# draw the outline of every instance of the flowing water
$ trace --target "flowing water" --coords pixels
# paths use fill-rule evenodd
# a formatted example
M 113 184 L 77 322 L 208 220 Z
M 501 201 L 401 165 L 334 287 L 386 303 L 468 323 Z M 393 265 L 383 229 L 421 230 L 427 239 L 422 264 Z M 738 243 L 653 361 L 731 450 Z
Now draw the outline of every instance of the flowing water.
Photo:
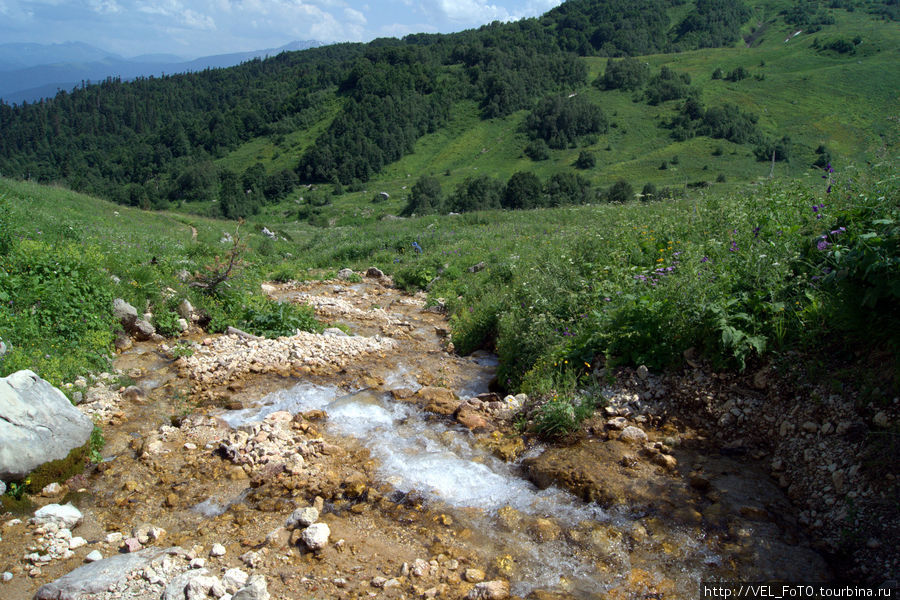
M 653 580 L 672 579 L 680 590 L 696 590 L 701 580 L 712 577 L 720 561 L 695 532 L 669 527 L 656 551 L 638 546 L 628 533 L 643 527 L 634 515 L 607 512 L 554 487 L 541 491 L 521 476 L 519 465 L 505 463 L 473 443 L 473 435 L 462 428 L 435 421 L 414 405 L 392 401 L 390 395 L 368 390 L 347 394 L 335 387 L 302 383 L 292 388 L 266 396 L 259 407 L 226 413 L 222 417 L 232 428 L 258 421 L 275 411 L 302 412 L 317 409 L 327 411 L 330 433 L 354 438 L 364 444 L 378 461 L 378 476 L 401 494 L 415 493 L 437 510 L 444 510 L 476 532 L 481 546 L 493 548 L 497 555 L 506 557 L 514 592 L 523 596 L 535 589 L 559 588 L 585 598 L 613 586 L 633 568 L 648 570 Z

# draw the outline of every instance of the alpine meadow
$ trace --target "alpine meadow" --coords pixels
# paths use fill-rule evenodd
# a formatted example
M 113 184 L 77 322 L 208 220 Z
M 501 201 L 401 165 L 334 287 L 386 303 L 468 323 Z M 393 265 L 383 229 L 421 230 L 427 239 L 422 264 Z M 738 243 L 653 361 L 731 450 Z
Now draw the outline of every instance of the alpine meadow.
M 227 593 L 242 597 L 331 598 L 361 597 L 368 592 L 410 598 L 703 598 L 706 582 L 769 581 L 895 589 L 900 573 L 900 180 L 900 3 L 893 0 L 568 0 L 540 16 L 463 31 L 327 45 L 199 72 L 88 83 L 33 103 L 0 103 L 0 378 L 31 370 L 91 418 L 96 429 L 67 457 L 18 475 L 3 475 L 2 522 L 28 517 L 49 498 L 94 512 L 90 540 L 119 528 L 142 545 L 182 546 L 194 561 L 220 538 L 229 553 L 213 554 L 211 571 L 239 566 L 255 573 Z M 31 549 L 30 532 L 3 528 L 0 566 L 13 597 L 51 598 L 53 581 L 85 560 Z M 436 479 L 415 480 L 421 455 L 470 460 L 450 489 L 477 490 L 460 500 Z M 168 589 L 190 573 L 186 564 L 141 583 L 142 598 L 172 597 Z M 130 531 L 140 521 L 164 527 L 165 540 Z M 296 516 L 309 505 L 318 512 L 308 524 Z M 418 427 L 415 443 L 391 438 Z M 45 491 L 53 481 L 69 490 L 59 497 Z M 124 579 L 106 587 L 138 594 Z M 308 394 L 282 407 L 283 393 Z M 115 555 L 108 542 L 84 547 Z M 309 531 L 327 523 L 324 543 Z M 329 389 L 331 404 L 314 404 Z

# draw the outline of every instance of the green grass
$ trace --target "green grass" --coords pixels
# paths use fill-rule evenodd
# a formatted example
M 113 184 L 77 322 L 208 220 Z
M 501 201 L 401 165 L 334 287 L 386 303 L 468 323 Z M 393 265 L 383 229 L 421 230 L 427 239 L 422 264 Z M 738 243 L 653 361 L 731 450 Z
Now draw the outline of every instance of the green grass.
M 284 309 L 262 297 L 258 285 L 285 250 L 267 241 L 256 226 L 245 226 L 241 233 L 246 244 L 240 252 L 243 266 L 230 281 L 232 287 L 211 295 L 189 285 L 194 275 L 228 254 L 231 245 L 220 241 L 224 232 L 236 233 L 235 223 L 167 213 L 149 212 L 114 204 L 58 188 L 0 179 L 0 338 L 11 348 L 0 360 L 0 376 L 28 367 L 57 386 L 89 371 L 106 371 L 117 326 L 112 317 L 112 299 L 121 297 L 140 311 L 151 310 L 162 333 L 175 334 L 173 309 L 185 297 L 210 318 L 208 328 L 219 331 L 231 324 L 274 336 L 298 329 L 314 329 L 319 326 L 308 312 Z M 193 240 L 191 227 L 197 228 L 197 238 Z M 178 275 L 188 272 L 188 282 Z

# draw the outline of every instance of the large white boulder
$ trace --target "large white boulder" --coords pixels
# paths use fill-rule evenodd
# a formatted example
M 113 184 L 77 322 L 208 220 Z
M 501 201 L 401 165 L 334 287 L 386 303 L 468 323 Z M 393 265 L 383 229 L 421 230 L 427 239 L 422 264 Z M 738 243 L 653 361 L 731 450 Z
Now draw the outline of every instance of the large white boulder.
M 9 480 L 21 479 L 36 468 L 47 462 L 65 458 L 70 451 L 87 443 L 93 429 L 93 422 L 73 406 L 62 392 L 29 370 L 24 370 L 0 379 L 0 461 L 0 479 Z

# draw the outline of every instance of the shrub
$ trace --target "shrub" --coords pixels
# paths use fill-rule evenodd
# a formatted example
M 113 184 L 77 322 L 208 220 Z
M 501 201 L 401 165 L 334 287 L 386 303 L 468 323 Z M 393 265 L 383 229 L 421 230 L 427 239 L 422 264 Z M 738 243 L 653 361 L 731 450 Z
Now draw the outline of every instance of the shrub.
M 787 136 L 783 136 L 779 141 L 765 140 L 758 143 L 753 150 L 757 161 L 763 162 L 772 160 L 774 152 L 774 161 L 786 161 L 790 159 L 791 143 L 791 139 Z
M 663 66 L 658 74 L 651 78 L 645 90 L 645 97 L 648 103 L 652 105 L 656 105 L 663 102 L 687 97 L 692 91 L 690 87 L 690 76 L 685 73 L 679 74 L 665 66 Z
M 244 311 L 239 327 L 253 334 L 270 338 L 294 335 L 296 331 L 303 331 L 316 332 L 322 330 L 322 325 L 317 321 L 313 308 L 307 305 L 301 305 L 288 302 L 276 302 L 260 297 L 252 297 Z
M 650 66 L 643 61 L 630 57 L 626 57 L 620 60 L 609 59 L 604 74 L 595 81 L 595 85 L 608 90 L 616 89 L 635 90 L 641 88 L 650 76 Z
M 500 208 L 503 185 L 489 176 L 477 176 L 468 178 L 458 185 L 448 203 L 451 210 L 455 212 L 467 212 Z
M 592 168 L 596 166 L 596 159 L 593 153 L 588 151 L 581 151 L 575 163 L 575 166 L 580 169 L 588 169 Z
M 501 204 L 503 208 L 512 209 L 525 209 L 536 208 L 542 204 L 542 185 L 537 176 L 530 172 L 517 172 L 512 175 L 504 189 Z
M 421 176 L 413 186 L 405 208 L 400 215 L 406 216 L 410 216 L 414 214 L 420 216 L 443 212 L 443 201 L 441 185 L 438 179 L 432 176 Z
M 747 78 L 751 75 L 748 70 L 744 66 L 739 66 L 731 71 L 726 77 L 727 81 L 737 82 Z
M 394 273 L 394 281 L 397 286 L 406 291 L 416 291 L 425 289 L 428 284 L 437 276 L 437 269 L 431 264 L 424 261 L 417 261 L 412 264 L 402 268 Z
M 608 121 L 600 107 L 590 102 L 581 96 L 567 97 L 556 96 L 542 99 L 526 118 L 524 125 L 525 129 L 533 139 L 543 139 L 551 148 L 558 149 L 565 148 L 583 136 L 591 134 L 605 133 L 608 129 Z
M 623 180 L 619 180 L 611 186 L 606 195 L 606 200 L 609 202 L 622 203 L 630 201 L 634 198 L 634 190 L 630 183 Z
M 549 155 L 550 149 L 546 142 L 542 139 L 536 139 L 527 144 L 524 150 L 525 154 L 533 161 L 541 161 L 549 159 Z
M 162 309 L 155 312 L 153 318 L 155 328 L 157 332 L 166 337 L 174 337 L 181 333 L 177 322 L 180 316 L 175 312 L 170 310 Z

